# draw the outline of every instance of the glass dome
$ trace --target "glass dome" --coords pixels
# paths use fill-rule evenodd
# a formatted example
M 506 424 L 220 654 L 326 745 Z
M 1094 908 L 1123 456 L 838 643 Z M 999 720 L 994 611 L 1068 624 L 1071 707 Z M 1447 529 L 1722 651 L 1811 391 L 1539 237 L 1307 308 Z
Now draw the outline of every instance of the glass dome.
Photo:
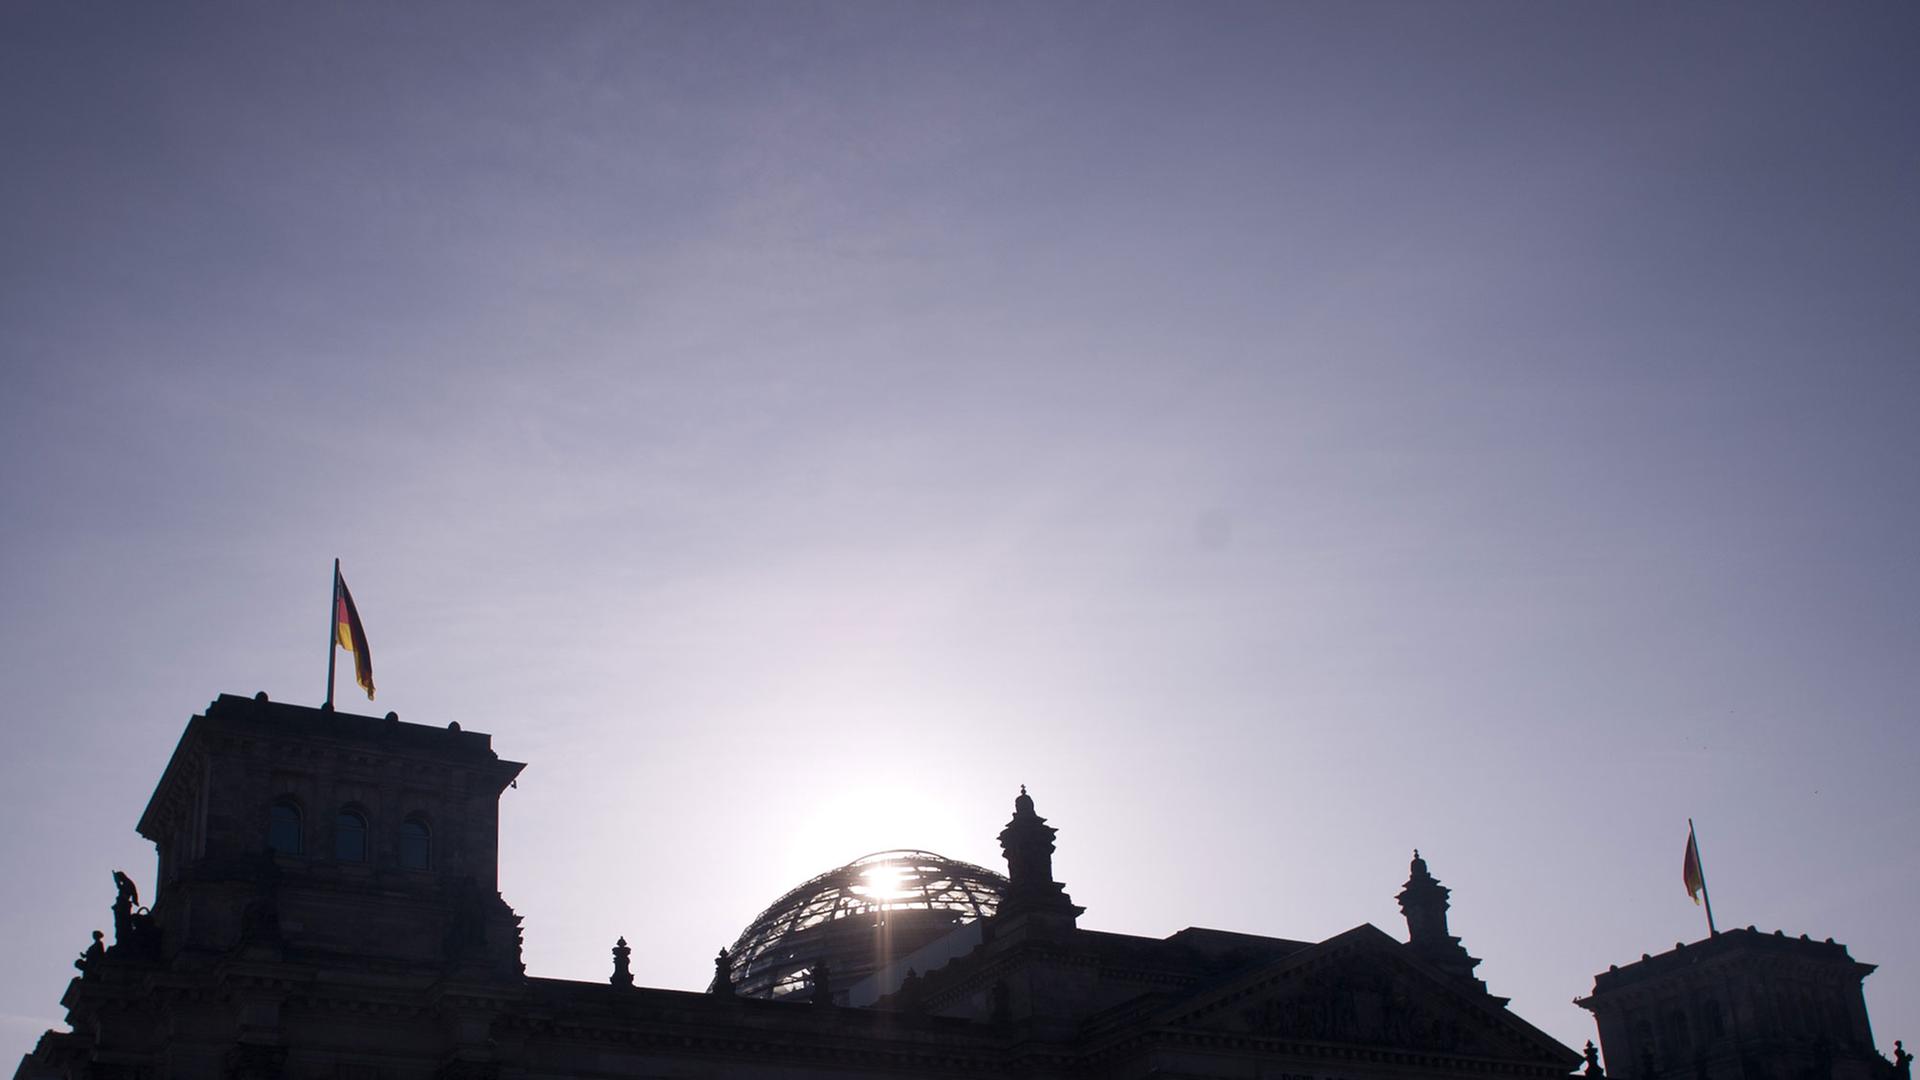
M 775 999 L 812 990 L 814 968 L 824 962 L 830 970 L 829 982 L 839 993 L 896 958 L 902 957 L 965 923 L 993 915 L 1007 888 L 1007 878 L 983 867 L 919 850 L 894 850 L 869 855 L 809 879 L 770 905 L 743 930 L 730 949 L 730 969 L 737 994 Z

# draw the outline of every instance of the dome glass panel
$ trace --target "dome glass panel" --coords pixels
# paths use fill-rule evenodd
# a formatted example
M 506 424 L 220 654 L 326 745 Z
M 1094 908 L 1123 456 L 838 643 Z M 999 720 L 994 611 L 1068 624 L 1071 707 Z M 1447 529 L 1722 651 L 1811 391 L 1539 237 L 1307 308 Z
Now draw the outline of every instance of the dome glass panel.
M 811 878 L 776 900 L 744 929 L 730 949 L 732 980 L 738 995 L 777 999 L 812 990 L 814 969 L 823 962 L 830 969 L 829 985 L 842 991 L 892 960 L 903 956 L 969 922 L 994 914 L 1008 885 L 1004 876 L 982 867 L 920 850 L 896 850 L 869 855 Z

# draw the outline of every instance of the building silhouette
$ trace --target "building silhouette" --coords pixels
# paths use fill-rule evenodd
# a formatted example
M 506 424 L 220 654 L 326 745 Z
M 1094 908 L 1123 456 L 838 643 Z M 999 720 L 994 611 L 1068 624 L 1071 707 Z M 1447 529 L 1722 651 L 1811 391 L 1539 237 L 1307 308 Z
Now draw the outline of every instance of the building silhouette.
M 777 901 L 719 956 L 707 992 L 634 987 L 625 940 L 615 943 L 605 983 L 528 977 L 521 961 L 520 918 L 497 891 L 498 801 L 524 766 L 497 756 L 486 734 L 223 695 L 189 722 L 137 826 L 158 850 L 157 879 L 146 907 L 133 880 L 118 874 L 112 943 L 97 935 L 63 997 L 71 1032 L 47 1032 L 17 1068 L 16 1080 L 537 1080 L 549 1078 L 836 1077 L 1258 1077 L 1291 1080 L 1566 1077 L 1581 1057 L 1519 1018 L 1473 974 L 1477 962 L 1447 929 L 1448 893 L 1416 853 L 1399 900 L 1409 927 L 1405 943 L 1367 924 L 1315 943 L 1193 927 L 1160 939 L 1081 929 L 1081 908 L 1051 872 L 1056 835 L 1023 788 L 1000 835 L 1005 876 L 921 852 L 891 852 L 823 874 Z M 1590 999 L 1609 1052 L 1639 1053 L 1640 986 L 1653 988 L 1669 969 L 1651 960 L 1601 976 Z M 1723 936 L 1718 970 L 1732 970 L 1738 948 L 1773 949 L 1783 967 L 1836 973 L 1863 969 L 1829 946 Z M 1826 1053 L 1841 1080 L 1869 1041 L 1863 1007 L 1848 1013 Z M 1741 999 L 1726 998 L 1724 1023 L 1742 1024 Z M 1664 1071 L 1684 1044 L 1655 1042 Z
M 754 918 L 728 950 L 727 980 L 735 994 L 773 1000 L 825 998 L 839 1004 L 872 1004 L 883 985 L 890 993 L 910 966 L 926 971 L 980 942 L 980 921 L 993 916 L 1007 891 L 1007 878 L 993 871 L 929 852 L 901 850 L 872 854 L 816 876 L 789 891 Z
M 1874 1047 L 1862 982 L 1875 966 L 1854 960 L 1843 945 L 1775 932 L 1767 935 L 1751 927 L 1715 933 L 1709 937 L 1596 975 L 1592 993 L 1575 1002 L 1595 1015 L 1608 1074 L 1640 1080 L 1878 1080 L 1895 1071 Z M 1903 1048 L 1896 1048 L 1901 1076 L 1907 1072 Z

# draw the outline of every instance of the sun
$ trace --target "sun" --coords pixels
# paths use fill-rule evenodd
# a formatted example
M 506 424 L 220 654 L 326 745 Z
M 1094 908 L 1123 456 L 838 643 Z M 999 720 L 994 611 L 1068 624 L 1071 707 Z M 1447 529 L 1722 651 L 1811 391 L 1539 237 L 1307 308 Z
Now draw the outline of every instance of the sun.
M 902 899 L 912 894 L 912 890 L 902 887 L 909 876 L 909 870 L 897 863 L 877 863 L 863 869 L 858 874 L 865 884 L 852 885 L 849 890 L 854 894 L 883 905 Z

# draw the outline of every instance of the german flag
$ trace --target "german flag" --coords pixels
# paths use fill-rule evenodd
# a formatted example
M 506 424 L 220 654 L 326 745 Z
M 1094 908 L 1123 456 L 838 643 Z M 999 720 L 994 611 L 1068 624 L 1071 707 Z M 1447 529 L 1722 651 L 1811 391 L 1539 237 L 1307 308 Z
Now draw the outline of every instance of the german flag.
M 375 689 L 373 680 L 371 656 L 363 626 L 352 597 L 336 564 L 335 595 L 335 636 L 337 645 L 353 653 L 356 683 L 365 691 L 370 701 L 374 698 Z
M 1683 859 L 1683 884 L 1690 898 L 1698 906 L 1701 902 L 1700 895 L 1704 890 L 1704 881 L 1696 842 L 1691 825 Z

